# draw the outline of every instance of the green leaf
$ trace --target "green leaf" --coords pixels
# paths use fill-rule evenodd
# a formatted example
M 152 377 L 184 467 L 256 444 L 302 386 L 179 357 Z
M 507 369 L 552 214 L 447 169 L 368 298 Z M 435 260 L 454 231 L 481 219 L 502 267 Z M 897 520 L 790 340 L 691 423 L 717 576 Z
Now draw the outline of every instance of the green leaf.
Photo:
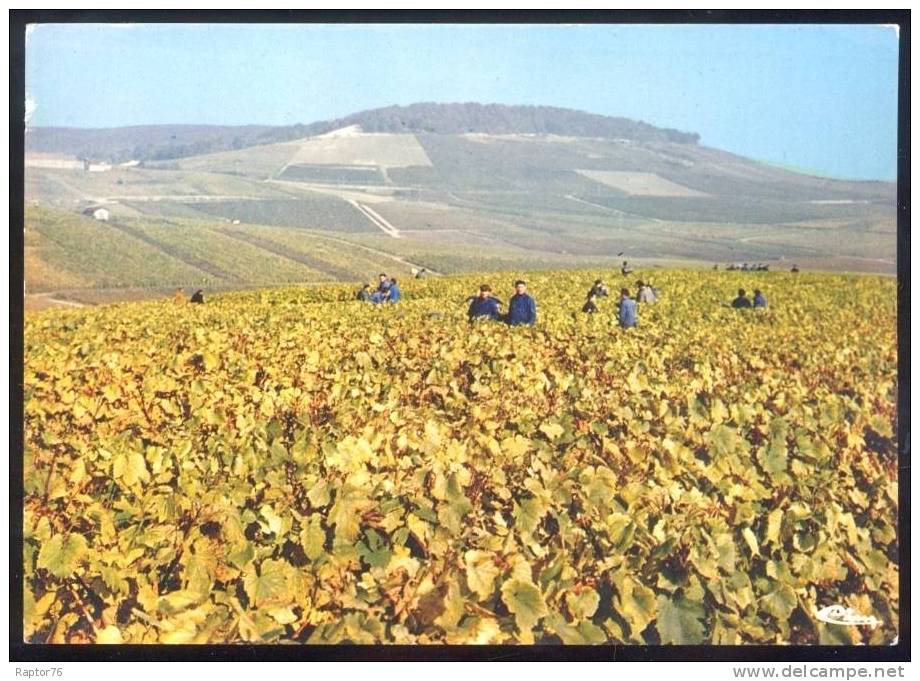
M 292 600 L 287 592 L 287 581 L 286 568 L 283 561 L 267 559 L 261 563 L 259 575 L 251 565 L 244 574 L 244 586 L 246 593 L 254 607 L 260 607 L 266 605 L 282 605 Z
M 618 489 L 617 477 L 610 469 L 604 466 L 599 466 L 595 469 L 591 468 L 585 470 L 580 479 L 584 487 L 584 493 L 592 505 L 599 508 L 604 508 L 609 506 Z
M 707 437 L 708 442 L 713 453 L 717 456 L 723 456 L 734 452 L 738 446 L 740 441 L 737 431 L 732 427 L 722 424 L 718 424 L 711 429 Z
M 819 622 L 817 625 L 819 642 L 820 645 L 851 646 L 858 642 L 858 630 L 856 627 Z
M 769 514 L 768 519 L 766 533 L 766 541 L 774 545 L 779 545 L 779 538 L 784 514 L 781 509 L 776 509 Z
M 253 545 L 247 541 L 243 541 L 232 550 L 227 556 L 228 562 L 240 569 L 244 568 L 255 556 L 255 551 Z
M 157 606 L 160 611 L 170 616 L 175 615 L 203 601 L 208 595 L 183 589 L 168 593 L 159 599 Z
M 310 503 L 314 508 L 321 508 L 329 504 L 330 498 L 330 489 L 328 484 L 323 480 L 318 482 L 307 492 L 307 496 Z
M 717 555 L 720 568 L 725 572 L 730 574 L 734 572 L 736 561 L 736 548 L 733 537 L 730 533 L 725 532 L 717 535 L 714 537 Z
M 570 592 L 566 594 L 566 601 L 569 611 L 576 620 L 583 620 L 590 619 L 594 614 L 599 606 L 600 598 L 597 592 L 593 589 L 588 588 L 577 594 Z
M 882 552 L 876 549 L 872 549 L 861 556 L 862 562 L 871 570 L 875 572 L 880 572 L 888 569 L 889 562 L 887 556 Z
M 616 609 L 629 625 L 634 639 L 638 640 L 640 635 L 645 629 L 657 616 L 657 605 L 654 591 L 631 577 L 627 577 L 617 583 L 618 596 L 616 602 Z
M 761 464 L 766 471 L 772 475 L 786 471 L 787 465 L 787 448 L 785 440 L 777 438 L 770 441 L 766 447 L 760 449 L 758 454 Z
M 663 595 L 658 597 L 658 615 L 656 626 L 662 643 L 680 645 L 697 644 L 705 642 L 705 629 L 703 623 L 705 616 L 705 610 L 703 604 L 680 597 L 673 600 Z
M 268 505 L 264 505 L 260 510 L 261 515 L 266 520 L 270 533 L 280 537 L 284 524 L 283 519 L 277 515 L 272 507 Z
M 471 549 L 464 554 L 464 562 L 466 570 L 467 583 L 470 590 L 477 595 L 481 601 L 485 601 L 491 596 L 494 586 L 494 580 L 499 575 L 499 570 L 495 563 L 491 553 Z
M 444 602 L 444 612 L 433 622 L 437 625 L 448 631 L 450 631 L 456 628 L 464 613 L 464 599 L 461 593 L 459 585 L 455 582 L 451 581 Z
M 539 524 L 546 511 L 545 507 L 541 500 L 534 498 L 523 499 L 519 504 L 515 502 L 513 516 L 515 520 L 515 527 L 525 534 L 532 534 Z
M 460 535 L 464 528 L 463 518 L 472 510 L 472 505 L 466 497 L 462 498 L 441 504 L 438 513 L 438 519 L 443 526 L 454 536 Z
M 787 439 L 789 426 L 787 421 L 781 417 L 775 417 L 770 420 L 769 431 L 770 439 L 774 441 L 784 441 Z
M 585 645 L 606 643 L 608 638 L 605 632 L 601 628 L 589 621 L 583 621 L 575 625 L 568 623 L 562 615 L 550 612 L 544 623 L 544 628 L 554 632 L 566 645 Z
M 780 582 L 776 582 L 774 590 L 766 595 L 761 599 L 764 609 L 782 622 L 786 622 L 798 604 L 798 600 L 795 591 L 787 584 Z
M 146 465 L 146 461 L 140 452 L 131 452 L 126 455 L 122 454 L 117 455 L 113 460 L 113 478 L 120 479 L 128 486 L 133 486 L 139 482 L 146 482 L 150 480 L 150 475 Z
M 80 561 L 87 552 L 88 548 L 86 539 L 81 535 L 72 533 L 65 535 L 59 534 L 54 536 L 47 542 L 42 545 L 37 561 L 37 566 L 48 570 L 55 576 L 61 578 L 70 576 L 76 569 Z
M 359 535 L 361 526 L 361 516 L 360 512 L 363 506 L 362 501 L 344 488 L 338 492 L 335 502 L 329 512 L 328 521 L 335 526 L 335 544 L 353 544 Z
M 557 423 L 544 423 L 538 429 L 545 434 L 550 440 L 554 440 L 560 437 L 565 431 L 563 427 Z
M 509 611 L 513 613 L 519 630 L 523 632 L 530 631 L 539 620 L 546 615 L 548 611 L 542 595 L 538 587 L 531 582 L 518 579 L 510 579 L 503 584 L 501 589 L 502 599 Z
M 321 524 L 321 516 L 318 514 L 312 514 L 307 525 L 300 533 L 300 540 L 303 548 L 306 555 L 311 561 L 315 561 L 325 554 L 325 548 L 326 534 Z
M 392 556 L 392 552 L 387 549 L 386 544 L 383 539 L 377 532 L 372 529 L 368 529 L 366 533 L 367 538 L 365 542 L 361 542 L 358 547 L 358 553 L 370 567 L 385 567 L 389 562 Z

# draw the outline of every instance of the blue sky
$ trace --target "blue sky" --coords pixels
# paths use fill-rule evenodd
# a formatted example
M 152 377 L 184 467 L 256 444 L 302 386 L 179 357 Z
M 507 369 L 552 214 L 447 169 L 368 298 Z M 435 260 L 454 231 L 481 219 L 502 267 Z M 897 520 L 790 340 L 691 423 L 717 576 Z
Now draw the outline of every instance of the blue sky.
M 285 125 L 335 118 L 366 109 L 422 101 L 551 105 L 643 120 L 655 125 L 700 133 L 701 143 L 765 161 L 837 177 L 895 180 L 896 166 L 898 41 L 895 29 L 881 26 L 548 25 L 78 25 L 48 24 L 30 30 L 26 50 L 26 87 L 32 125 L 92 127 L 171 123 Z

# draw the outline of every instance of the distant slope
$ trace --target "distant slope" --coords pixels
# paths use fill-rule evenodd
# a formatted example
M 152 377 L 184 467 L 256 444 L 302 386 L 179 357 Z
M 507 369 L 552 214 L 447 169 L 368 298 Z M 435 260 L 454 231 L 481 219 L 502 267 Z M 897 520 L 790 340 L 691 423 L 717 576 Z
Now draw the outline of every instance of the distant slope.
M 97 160 L 120 162 L 131 160 L 163 160 L 219 151 L 237 149 L 294 138 L 304 133 L 295 126 L 280 128 L 269 126 L 150 125 L 92 129 L 53 127 L 33 127 L 28 129 L 25 136 L 25 153 L 56 153 Z
M 637 141 L 664 141 L 695 144 L 699 138 L 698 134 L 659 128 L 640 121 L 617 117 L 610 117 L 562 108 L 469 103 L 455 104 L 417 103 L 405 107 L 394 106 L 360 112 L 340 119 L 288 126 L 259 126 L 158 125 L 92 129 L 49 127 L 33 127 L 26 132 L 25 152 L 57 153 L 113 162 L 132 160 L 166 160 L 282 142 L 320 134 L 351 125 L 359 125 L 367 132 L 421 132 L 447 134 L 478 132 L 492 134 L 548 134 L 627 139 Z
M 801 174 L 699 144 L 695 135 L 565 109 L 464 104 L 421 104 L 362 112 L 339 120 L 286 128 L 210 128 L 206 126 L 125 129 L 109 140 L 101 131 L 79 131 L 54 143 L 75 145 L 83 132 L 84 142 L 110 145 L 145 142 L 156 156 L 200 147 L 258 144 L 94 172 L 78 168 L 26 167 L 26 280 L 30 290 L 63 291 L 195 284 L 210 288 L 282 283 L 372 279 L 379 270 L 404 276 L 416 265 L 440 273 L 617 265 L 623 260 L 696 263 L 765 262 L 776 268 L 802 267 L 894 273 L 897 223 L 894 183 L 846 181 Z M 85 208 L 106 205 L 112 221 L 102 225 L 81 215 Z M 71 146 L 53 152 L 80 154 Z

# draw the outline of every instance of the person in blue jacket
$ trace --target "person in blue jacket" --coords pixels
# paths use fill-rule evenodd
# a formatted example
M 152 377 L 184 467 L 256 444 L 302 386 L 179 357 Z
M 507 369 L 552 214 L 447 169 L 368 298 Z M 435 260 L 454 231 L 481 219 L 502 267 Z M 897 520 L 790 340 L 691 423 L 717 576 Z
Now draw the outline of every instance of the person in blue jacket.
M 491 287 L 486 284 L 480 285 L 479 295 L 472 299 L 468 312 L 469 321 L 472 322 L 477 319 L 481 319 L 498 320 L 500 317 L 499 304 L 497 300 L 491 296 Z
M 753 308 L 767 308 L 767 300 L 759 289 L 754 289 Z
M 395 303 L 401 301 L 401 292 L 398 286 L 397 281 L 394 277 L 390 281 L 390 285 L 385 295 L 384 300 L 391 303 Z
M 618 321 L 621 328 L 632 328 L 637 326 L 637 305 L 635 300 L 631 298 L 627 288 L 621 288 L 621 299 L 619 305 Z
M 522 280 L 516 280 L 515 285 L 516 293 L 510 298 L 507 316 L 507 323 L 510 325 L 533 325 L 536 320 L 536 304 L 532 296 L 526 293 L 526 283 Z

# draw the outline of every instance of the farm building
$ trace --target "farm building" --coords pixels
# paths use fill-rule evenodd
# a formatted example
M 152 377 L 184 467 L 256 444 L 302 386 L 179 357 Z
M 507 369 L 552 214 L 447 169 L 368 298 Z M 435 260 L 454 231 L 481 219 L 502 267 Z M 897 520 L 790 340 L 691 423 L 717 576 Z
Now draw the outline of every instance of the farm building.
M 84 170 L 91 172 L 106 172 L 111 170 L 112 168 L 111 164 L 104 162 L 97 162 L 85 161 L 84 166 Z
M 93 207 L 89 207 L 83 210 L 84 215 L 93 217 L 94 219 L 102 221 L 108 221 L 110 217 L 110 212 L 105 208 L 95 206 Z

